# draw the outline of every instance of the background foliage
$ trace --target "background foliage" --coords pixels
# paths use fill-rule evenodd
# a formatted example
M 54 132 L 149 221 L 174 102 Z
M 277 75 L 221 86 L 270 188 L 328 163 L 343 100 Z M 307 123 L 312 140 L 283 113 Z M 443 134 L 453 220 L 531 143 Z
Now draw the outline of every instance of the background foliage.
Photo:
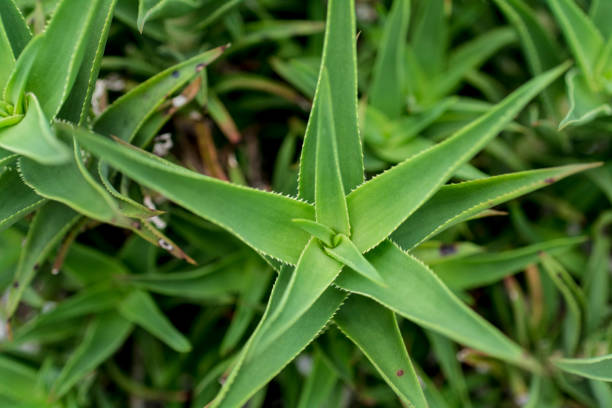
M 0 406 L 15 407 L 269 407 L 429 406 L 434 407 L 612 407 L 612 312 L 610 298 L 612 168 L 611 155 L 612 7 L 607 0 L 461 0 L 327 1 L 259 0 L 6 0 L 0 3 L 0 218 Z

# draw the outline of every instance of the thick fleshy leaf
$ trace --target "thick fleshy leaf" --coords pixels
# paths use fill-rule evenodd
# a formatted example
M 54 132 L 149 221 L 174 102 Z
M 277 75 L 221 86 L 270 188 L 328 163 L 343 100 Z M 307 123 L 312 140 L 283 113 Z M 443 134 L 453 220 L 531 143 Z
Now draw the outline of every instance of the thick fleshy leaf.
M 88 33 L 94 21 L 94 12 L 99 11 L 98 6 L 102 0 L 93 0 L 82 3 L 78 8 L 70 1 L 63 0 L 58 5 L 51 20 L 45 30 L 35 59 L 27 75 L 25 90 L 34 93 L 39 100 L 44 114 L 49 119 L 55 117 L 63 103 L 68 96 L 76 79 L 86 51 Z
M 318 126 L 316 142 L 315 179 L 315 213 L 317 222 L 326 226 L 338 233 L 350 234 L 350 229 L 345 195 L 340 167 L 338 145 L 335 133 L 330 84 L 326 68 L 322 68 L 319 84 L 317 109 L 318 109 L 316 122 Z
M 597 380 L 612 382 L 612 354 L 602 356 L 589 358 L 579 358 L 573 359 L 569 358 L 557 359 L 553 359 L 552 362 L 559 368 L 567 372 L 580 376 Z
M 263 325 L 262 330 L 265 334 L 265 340 L 260 340 L 259 346 L 264 347 L 277 339 L 307 311 L 330 285 L 342 270 L 342 264 L 328 256 L 317 240 L 311 239 L 305 248 L 297 264 L 289 282 L 276 308 Z
M 83 60 L 79 68 L 77 76 L 69 94 L 58 116 L 63 119 L 76 123 L 82 123 L 86 120 L 90 107 L 91 99 L 96 80 L 97 80 L 109 30 L 115 6 L 118 0 L 99 0 L 93 12 L 93 17 L 86 32 Z
M 243 405 L 253 394 L 277 374 L 307 346 L 321 331 L 345 299 L 346 294 L 333 288 L 328 288 L 304 315 L 283 333 L 282 341 L 268 343 L 264 346 L 251 349 L 234 377 L 229 377 L 220 395 L 210 407 L 231 408 Z
M 596 92 L 589 88 L 585 75 L 576 69 L 572 69 L 566 76 L 567 91 L 569 99 L 570 105 L 568 112 L 559 125 L 560 129 L 570 126 L 579 126 L 587 123 L 601 116 L 607 116 L 612 115 L 612 107 L 609 96 L 603 92 Z
M 58 244 L 63 235 L 69 230 L 76 221 L 78 217 L 76 213 L 69 208 L 59 203 L 53 202 L 48 202 L 38 212 L 30 228 L 22 251 L 20 256 L 18 265 L 14 275 L 13 284 L 9 287 L 6 304 L 6 316 L 10 317 L 15 311 L 24 292 L 32 280 L 40 263 L 44 260 L 54 246 Z
M 347 195 L 347 201 L 352 232 L 351 238 L 360 250 L 365 251 L 374 247 L 390 234 L 428 199 L 432 196 L 460 165 L 466 162 L 500 132 L 531 99 L 567 69 L 566 64 L 539 76 L 522 86 L 480 118 L 465 127 L 446 140 L 365 183 Z M 379 199 L 388 195 L 392 191 L 395 199 L 391 201 Z
M 352 295 L 334 318 L 334 320 L 342 332 L 358 346 L 380 373 L 383 378 L 403 402 L 416 408 L 428 406 L 403 341 L 394 313 L 370 299 L 360 296 Z
M 299 197 L 314 203 L 315 193 L 315 181 L 317 134 L 318 129 L 317 118 L 319 113 L 318 104 L 323 103 L 319 97 L 323 69 L 327 69 L 331 91 L 331 108 L 334 119 L 339 161 L 344 191 L 348 192 L 363 182 L 363 161 L 357 121 L 357 80 L 356 57 L 355 18 L 353 1 L 331 0 L 328 3 L 328 11 L 323 53 L 317 87 L 302 149 L 300 164 L 299 187 Z
M 585 80 L 591 90 L 596 89 L 595 68 L 604 44 L 604 40 L 601 34 L 597 28 L 580 7 L 576 4 L 575 0 L 547 0 L 550 7 L 553 12 L 581 70 L 585 77 Z
M 370 297 L 404 317 L 422 326 L 442 334 L 460 343 L 520 366 L 531 367 L 537 366 L 536 362 L 528 357 L 520 347 L 506 337 L 497 329 L 461 302 L 439 279 L 432 271 L 419 261 L 401 250 L 389 241 L 385 241 L 366 256 L 387 283 L 387 287 L 379 286 L 351 271 L 341 274 L 335 282 L 340 288 Z
M 0 5 L 0 18 L 5 31 L 10 43 L 14 57 L 18 58 L 21 52 L 30 40 L 32 36 L 24 17 L 19 9 L 13 0 L 5 0 Z
M 433 235 L 455 224 L 465 221 L 484 210 L 535 190 L 547 186 L 568 176 L 599 165 L 595 164 L 573 165 L 506 174 L 473 181 L 443 186 L 440 190 L 410 217 L 391 235 L 391 239 L 407 251 Z
M 126 319 L 142 327 L 153 335 L 161 340 L 176 351 L 182 353 L 187 352 L 191 350 L 191 346 L 188 340 L 177 330 L 160 310 L 150 295 L 145 291 L 135 290 L 122 301 L 118 308 L 120 314 Z
M 586 333 L 591 333 L 599 327 L 605 322 L 606 310 L 611 291 L 611 277 L 609 271 L 609 254 L 612 249 L 612 241 L 606 232 L 606 228 L 612 221 L 612 212 L 608 211 L 603 213 L 594 225 L 594 236 L 592 250 L 587 265 L 583 280 L 583 285 L 586 297 L 585 316 Z
M 83 146 L 116 168 L 143 184 L 162 193 L 171 200 L 202 217 L 223 227 L 257 250 L 294 265 L 310 236 L 291 221 L 295 218 L 314 219 L 314 209 L 306 203 L 279 195 L 235 185 L 201 175 L 165 161 L 154 155 L 128 147 L 82 129 L 77 129 L 62 125 L 63 129 L 76 137 Z
M 43 198 L 37 195 L 34 191 L 24 184 L 16 170 L 7 170 L 0 174 L 0 190 L 2 193 L 2 198 L 0 201 L 0 230 L 5 229 L 15 222 L 24 217 L 30 212 L 33 211 L 44 202 Z
M 415 56 L 418 60 L 420 66 L 423 71 L 434 76 L 441 72 L 444 68 L 448 39 L 448 30 L 445 13 L 446 13 L 444 0 L 430 0 L 422 4 L 422 10 L 414 21 L 414 30 L 411 36 L 411 45 Z
M 72 159 L 66 164 L 51 166 L 46 166 L 29 159 L 21 158 L 19 165 L 19 170 L 25 181 L 37 194 L 46 198 L 61 202 L 81 213 L 95 219 L 106 222 L 115 222 L 128 225 L 128 220 L 121 216 L 117 205 L 111 195 L 99 184 L 95 181 L 93 177 L 85 167 L 80 149 L 75 141 Z
M 384 281 L 380 275 L 359 250 L 350 240 L 346 235 L 340 234 L 334 238 L 334 245 L 332 248 L 328 247 L 323 248 L 327 254 L 339 262 L 349 267 L 358 273 L 380 285 L 386 285 Z
M 114 136 L 127 142 L 131 142 L 145 122 L 162 104 L 167 97 L 183 87 L 199 73 L 202 69 L 220 56 L 228 46 L 221 46 L 196 56 L 188 60 L 167 69 L 136 87 L 126 94 L 119 98 L 98 117 L 94 124 L 94 130 L 98 133 L 108 136 Z
M 390 118 L 396 118 L 404 111 L 405 99 L 404 72 L 404 66 L 406 47 L 406 40 L 410 18 L 410 0 L 394 0 L 392 7 L 385 24 L 381 42 L 378 48 L 377 55 L 373 70 L 373 77 L 369 89 L 368 102 Z
M 78 346 L 68 360 L 54 383 L 51 391 L 51 395 L 56 398 L 63 396 L 79 381 L 86 375 L 97 367 L 117 351 L 128 335 L 132 328 L 131 323 L 115 313 L 106 313 L 98 316 L 88 327 L 82 342 Z
M 19 154 L 41 163 L 46 164 L 56 164 L 63 163 L 69 160 L 70 156 L 70 152 L 68 148 L 61 143 L 56 137 L 49 123 L 42 110 L 37 97 L 33 94 L 29 93 L 26 97 L 27 107 L 25 113 L 16 124 L 3 127 L 0 126 L 0 147 Z
M 572 238 L 562 238 L 536 244 L 521 248 L 495 253 L 483 253 L 437 263 L 431 267 L 445 284 L 454 289 L 469 289 L 488 285 L 498 281 L 505 277 L 523 270 L 527 265 L 537 262 L 541 251 L 546 251 L 552 254 L 562 253 L 579 244 L 585 242 L 585 237 L 576 237 Z
M 8 35 L 1 19 L 0 20 L 0 89 L 3 89 L 7 82 L 14 67 L 16 59 L 13 53 Z

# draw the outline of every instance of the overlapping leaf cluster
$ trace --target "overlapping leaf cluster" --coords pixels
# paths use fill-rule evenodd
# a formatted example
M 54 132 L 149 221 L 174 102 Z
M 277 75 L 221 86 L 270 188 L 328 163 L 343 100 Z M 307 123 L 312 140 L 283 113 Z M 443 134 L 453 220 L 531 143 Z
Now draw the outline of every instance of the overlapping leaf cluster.
M 588 407 L 612 403 L 609 236 L 612 177 L 608 131 L 609 32 L 606 22 L 612 11 L 604 0 L 594 0 L 587 12 L 572 0 L 549 0 L 546 8 L 523 0 L 497 0 L 492 3 L 394 0 L 388 6 L 340 0 L 307 3 L 176 0 L 115 0 L 34 2 L 7 0 L 0 5 L 0 277 L 4 326 L 0 351 L 0 406 L 110 406 L 143 400 L 171 406 L 218 407 L 264 406 L 280 399 L 289 407 L 347 406 L 351 403 L 382 406 L 502 406 L 508 394 L 533 406 L 554 406 L 570 400 Z M 268 184 L 260 162 L 270 160 L 264 133 L 277 134 L 285 129 L 270 180 L 274 191 L 258 188 Z M 555 18 L 575 65 L 560 56 L 565 46 L 540 20 L 538 12 Z M 131 37 L 140 44 L 114 56 L 107 52 Z M 273 16 L 305 8 L 305 18 L 281 20 Z M 166 129 L 176 132 L 177 147 L 168 151 Z M 511 201 L 545 186 L 526 201 Z M 492 207 L 508 202 L 508 216 Z M 281 385 L 281 393 L 268 386 L 272 380 Z M 299 161 L 293 159 L 301 135 Z M 151 77 L 135 84 L 131 78 Z

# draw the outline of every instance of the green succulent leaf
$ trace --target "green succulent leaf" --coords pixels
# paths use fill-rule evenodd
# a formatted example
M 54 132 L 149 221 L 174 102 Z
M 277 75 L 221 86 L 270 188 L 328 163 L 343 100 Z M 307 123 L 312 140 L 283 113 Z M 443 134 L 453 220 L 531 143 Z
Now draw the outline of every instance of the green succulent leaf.
M 436 276 L 432 271 L 419 261 L 401 250 L 389 241 L 385 241 L 367 255 L 369 261 L 381 275 L 388 286 L 377 285 L 353 272 L 342 273 L 335 282 L 340 288 L 372 298 L 404 317 L 418 324 L 442 334 L 460 343 L 520 366 L 531 367 L 535 365 L 534 361 L 526 357 L 520 347 L 506 337 L 493 326 L 462 303 Z
M 568 113 L 559 124 L 559 128 L 563 129 L 570 126 L 578 126 L 583 125 L 599 117 L 612 115 L 612 106 L 609 102 L 609 96 L 602 92 L 595 92 L 589 88 L 585 75 L 576 69 L 573 69 L 567 73 L 566 78 L 567 89 L 570 105 Z
M 204 218 L 209 220 L 229 230 L 255 249 L 289 263 L 295 264 L 308 239 L 308 234 L 295 225 L 291 220 L 295 218 L 314 219 L 314 209 L 308 204 L 283 196 L 237 186 L 195 173 L 160 159 L 156 156 L 112 142 L 105 138 L 87 131 L 62 125 L 64 130 L 70 133 L 86 148 L 99 157 L 139 182 L 162 193 L 167 197 Z M 239 213 L 245 215 L 239 219 L 233 215 Z
M 43 112 L 36 95 L 28 93 L 26 97 L 27 110 L 24 115 L 15 115 L 14 117 L 20 120 L 15 124 L 3 127 L 0 121 L 0 146 L 10 151 L 18 154 L 46 165 L 63 163 L 69 160 L 70 154 L 69 150 L 57 139 L 48 121 Z
M 355 21 L 354 2 L 331 0 L 328 4 L 328 11 L 323 52 L 317 87 L 302 149 L 300 164 L 299 185 L 299 197 L 311 202 L 315 199 L 316 154 L 319 125 L 318 115 L 323 114 L 318 104 L 328 104 L 320 96 L 324 70 L 328 72 L 331 95 L 331 110 L 334 120 L 336 143 L 338 147 L 338 160 L 342 177 L 344 191 L 349 192 L 363 181 L 363 159 L 357 124 L 357 83 Z
M 146 292 L 138 290 L 134 290 L 119 304 L 118 309 L 122 317 L 140 326 L 161 340 L 176 351 L 181 353 L 185 353 L 191 350 L 191 346 L 189 342 L 168 320 L 155 303 L 152 297 Z
M 363 276 L 382 286 L 386 286 L 386 284 L 378 272 L 367 260 L 359 250 L 350 240 L 346 235 L 338 234 L 334 239 L 334 247 L 325 247 L 324 249 L 327 254 L 339 262 L 349 267 Z
M 579 7 L 574 0 L 548 0 L 548 4 L 553 12 L 581 70 L 587 85 L 592 92 L 597 89 L 597 80 L 595 77 L 595 68 L 601 52 L 604 46 L 604 40 L 601 34 L 595 25 Z
M 222 55 L 227 46 L 221 46 L 205 52 L 167 69 L 134 88 L 111 104 L 96 120 L 93 127 L 96 132 L 108 136 L 114 136 L 131 144 L 138 131 L 145 123 L 160 107 L 165 100 L 172 94 L 183 87 L 199 73 L 206 66 Z
M 34 210 L 44 202 L 43 198 L 39 196 L 22 181 L 16 169 L 7 170 L 0 174 L 0 191 L 2 191 L 2 199 L 0 202 L 0 230 L 5 229 Z
M 18 58 L 22 51 L 30 40 L 32 35 L 23 15 L 13 0 L 5 0 L 0 5 L 0 16 L 2 28 L 8 38 L 9 42 L 14 58 Z
M 6 356 L 0 356 L 0 376 L 5 380 L 0 383 L 0 395 L 3 396 L 13 398 L 17 401 L 26 402 L 34 404 L 43 404 L 37 406 L 44 406 L 46 396 L 43 389 L 40 385 L 35 385 L 37 381 L 37 374 L 35 370 L 29 366 L 14 360 Z
M 559 368 L 569 373 L 584 377 L 602 381 L 612 382 L 612 354 L 602 356 L 589 358 L 566 358 L 552 359 L 553 363 Z
M 354 295 L 349 298 L 334 318 L 335 322 L 344 334 L 356 344 L 374 365 L 384 379 L 403 402 L 416 408 L 428 406 L 401 336 L 396 318 L 393 312 L 368 298 Z
M 447 185 L 442 187 L 391 235 L 391 239 L 404 249 L 408 250 L 434 235 L 453 225 L 467 220 L 484 210 L 535 190 L 542 188 L 573 174 L 600 165 L 595 164 L 574 165 L 512 173 L 473 181 Z
M 459 166 L 467 161 L 499 133 L 528 102 L 543 89 L 563 73 L 567 68 L 566 64 L 537 77 L 521 87 L 481 117 L 463 128 L 451 137 L 431 148 L 407 160 L 360 186 L 347 196 L 347 202 L 352 232 L 351 238 L 360 250 L 366 251 L 374 247 L 390 234 L 439 189 Z M 396 199 L 390 201 L 379 199 L 392 191 Z

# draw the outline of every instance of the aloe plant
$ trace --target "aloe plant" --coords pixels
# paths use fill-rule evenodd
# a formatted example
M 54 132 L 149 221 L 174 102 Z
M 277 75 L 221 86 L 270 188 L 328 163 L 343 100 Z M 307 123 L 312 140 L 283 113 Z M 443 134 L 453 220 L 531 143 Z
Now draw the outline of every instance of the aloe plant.
M 265 404 L 265 386 L 276 377 L 290 406 L 341 406 L 342 384 L 355 385 L 349 341 L 366 357 L 377 376 L 397 399 L 381 401 L 390 406 L 472 406 L 472 377 L 465 377 L 456 356 L 459 343 L 463 362 L 507 379 L 514 395 L 526 394 L 525 378 L 530 380 L 530 405 L 559 400 L 561 392 L 588 406 L 610 398 L 610 350 L 605 348 L 609 280 L 604 264 L 611 244 L 605 230 L 610 215 L 604 212 L 592 229 L 593 246 L 588 259 L 577 249 L 587 238 L 534 227 L 515 203 L 510 205 L 512 222 L 530 245 L 498 252 L 468 241 L 444 243 L 469 221 L 500 215 L 491 208 L 585 171 L 606 192 L 609 168 L 585 155 L 555 162 L 553 167 L 489 176 L 469 163 L 503 131 L 527 127 L 513 120 L 531 103 L 540 104 L 553 121 L 559 118 L 562 94 L 555 83 L 572 65 L 545 56 L 538 44 L 548 41 L 529 8 L 517 0 L 495 1 L 517 31 L 534 77 L 494 104 L 478 104 L 477 117 L 435 138 L 420 136 L 459 101 L 448 97 L 464 78 L 479 85 L 489 81 L 475 69 L 516 36 L 509 28 L 497 29 L 447 55 L 450 29 L 443 1 L 420 2 L 410 42 L 405 44 L 413 4 L 407 0 L 394 0 L 384 22 L 369 81 L 360 103 L 355 3 L 337 0 L 328 1 L 322 50 L 315 79 L 276 58 L 270 61 L 279 73 L 293 73 L 293 84 L 312 99 L 312 105 L 286 85 L 251 74 L 208 80 L 209 64 L 219 57 L 228 58 L 266 40 L 320 32 L 318 22 L 265 22 L 231 47 L 190 50 L 186 35 L 171 34 L 168 47 L 181 62 L 168 67 L 145 66 L 154 76 L 131 88 L 100 113 L 89 110 L 113 16 L 155 41 L 164 40 L 163 30 L 192 30 L 191 22 L 206 13 L 196 31 L 222 20 L 231 28 L 241 2 L 95 0 L 79 10 L 72 0 L 59 1 L 45 30 L 33 35 L 14 1 L 1 5 L 2 98 L 0 127 L 1 247 L 12 248 L 0 276 L 9 275 L 2 317 L 12 320 L 10 338 L 1 342 L 0 375 L 12 385 L 0 387 L 0 401 L 41 406 L 107 405 L 116 400 L 98 383 L 96 402 L 82 400 L 92 381 L 90 371 L 103 372 L 131 396 L 179 405 L 189 398 L 180 389 L 181 372 L 199 360 L 193 406 L 224 407 Z M 237 164 L 226 178 L 205 120 L 191 118 L 208 175 L 146 150 L 163 127 L 185 123 L 180 111 L 185 105 L 204 109 L 232 145 L 239 143 L 232 105 L 224 103 L 223 94 L 244 89 L 266 92 L 299 109 L 311 108 L 305 129 L 295 120 L 279 152 L 273 183 L 278 192 L 247 187 Z M 40 267 L 58 245 L 52 272 L 62 271 L 62 285 L 76 292 L 24 324 L 17 306 L 40 308 L 45 302 L 32 284 Z M 419 344 L 406 347 L 406 324 L 411 335 L 425 339 L 449 384 L 450 405 L 420 366 Z M 74 351 L 61 354 L 60 361 L 44 360 L 36 371 L 18 356 L 31 340 L 43 346 L 78 337 Z M 76 239 L 103 223 L 132 232 L 126 241 L 110 247 Z M 127 375 L 122 359 L 128 339 L 144 357 L 148 378 Z M 299 395 L 291 363 L 312 343 L 313 367 Z M 170 309 L 184 303 L 204 306 L 188 334 Z M 169 200 L 170 229 L 163 232 L 154 226 L 162 212 L 147 205 L 145 198 L 156 194 Z M 471 309 L 475 289 L 490 286 L 493 311 Z M 227 304 L 235 305 L 230 325 L 221 337 L 214 328 Z M 377 166 L 368 166 L 363 143 L 389 168 L 369 178 Z M 304 134 L 296 180 L 289 168 L 298 136 Z M 571 2 L 549 2 L 556 17 L 578 10 Z M 526 296 L 514 275 L 525 270 L 530 292 Z M 22 4 L 35 21 L 50 10 Z M 551 322 L 561 301 L 566 311 L 560 324 Z M 412 138 L 422 141 L 408 150 L 393 152 Z M 159 262 L 156 246 L 177 258 Z M 376 134 L 399 134 L 381 144 Z M 541 342 L 547 329 L 555 333 L 553 341 Z M 573 379 L 586 378 L 590 393 Z M 106 66 L 128 62 L 106 58 Z M 567 76 L 585 69 L 583 60 Z M 499 288 L 508 292 L 509 312 Z M 170 359 L 156 340 L 173 351 Z M 605 11 L 605 7 L 594 1 L 593 10 Z M 29 226 L 24 217 L 36 211 Z

